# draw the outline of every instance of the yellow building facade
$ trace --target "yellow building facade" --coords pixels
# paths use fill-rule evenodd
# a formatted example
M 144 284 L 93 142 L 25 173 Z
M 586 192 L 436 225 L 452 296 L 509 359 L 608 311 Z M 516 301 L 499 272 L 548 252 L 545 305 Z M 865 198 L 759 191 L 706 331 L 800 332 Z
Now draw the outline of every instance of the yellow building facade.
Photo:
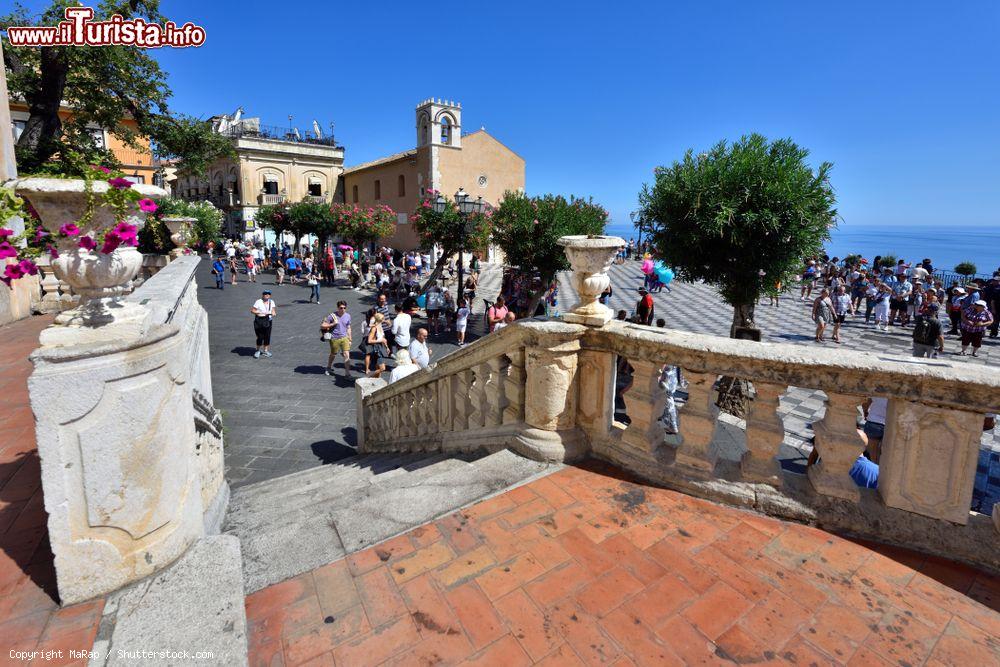
M 388 205 L 398 213 L 396 232 L 387 241 L 388 246 L 402 250 L 417 248 L 421 244 L 409 220 L 428 190 L 435 190 L 449 196 L 462 188 L 474 198 L 481 197 L 490 205 L 497 206 L 506 191 L 524 191 L 526 161 L 483 129 L 467 134 L 462 133 L 462 104 L 438 99 L 428 99 L 416 106 L 416 148 L 344 169 L 344 201 L 365 206 Z

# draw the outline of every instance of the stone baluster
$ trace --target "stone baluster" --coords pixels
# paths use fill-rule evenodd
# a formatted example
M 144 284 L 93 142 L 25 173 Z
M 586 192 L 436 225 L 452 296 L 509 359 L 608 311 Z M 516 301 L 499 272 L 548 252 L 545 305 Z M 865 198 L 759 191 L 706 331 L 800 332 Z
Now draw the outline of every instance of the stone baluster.
M 982 433 L 983 415 L 971 412 L 938 408 L 902 400 L 890 400 L 886 421 L 885 436 L 882 440 L 878 492 L 888 506 L 964 525 L 968 522 Z
M 638 359 L 628 361 L 633 369 L 633 384 L 623 397 L 630 422 L 622 437 L 622 442 L 632 448 L 648 454 L 654 453 L 665 441 L 665 431 L 660 421 L 666 402 L 666 393 L 659 383 L 661 369 L 664 364 Z
M 453 430 L 458 431 L 466 430 L 469 426 L 469 416 L 473 408 L 470 401 L 470 394 L 474 380 L 473 374 L 471 370 L 464 370 L 455 375 L 455 382 L 453 386 L 455 401 L 455 408 L 454 412 L 455 416 Z
M 430 431 L 429 408 L 428 410 L 430 400 L 428 394 L 429 386 L 425 385 L 415 389 L 416 404 L 414 411 L 416 424 L 415 429 L 418 436 L 426 436 Z
M 615 354 L 591 350 L 581 350 L 579 357 L 579 409 L 577 419 L 580 427 L 594 437 L 605 437 L 609 432 L 612 423 L 614 412 L 615 366 Z
M 780 465 L 776 458 L 781 444 L 784 438 L 784 425 L 778 413 L 779 397 L 786 390 L 786 386 L 754 381 L 753 385 L 756 395 L 750 403 L 750 410 L 746 423 L 746 436 L 747 450 L 741 462 L 741 468 L 745 479 L 780 486 Z
M 695 475 L 707 477 L 713 474 L 717 460 L 717 453 L 711 446 L 714 434 L 718 410 L 714 404 L 713 384 L 717 378 L 715 374 L 692 372 L 685 369 L 684 375 L 688 382 L 688 400 L 679 412 L 679 422 L 681 442 L 676 455 L 676 462 Z
M 808 477 L 814 488 L 820 493 L 858 502 L 860 495 L 859 489 L 849 474 L 850 469 L 864 449 L 865 444 L 857 429 L 858 406 L 865 400 L 861 396 L 836 393 L 827 390 L 827 402 L 826 413 L 823 419 L 813 424 L 815 447 L 819 457 L 818 461 L 808 469 Z
M 453 430 L 453 422 L 454 416 L 453 409 L 455 398 L 455 393 L 453 390 L 453 376 L 448 376 L 437 381 L 437 395 L 439 399 L 437 405 L 438 432 L 449 432 Z
M 501 357 L 493 357 L 486 364 L 489 374 L 489 382 L 486 388 L 486 410 L 484 426 L 488 428 L 498 426 L 502 423 L 503 413 L 503 405 L 502 383 L 503 379 L 501 366 L 503 361 Z
M 519 348 L 507 353 L 509 364 L 502 382 L 502 387 L 504 396 L 502 421 L 504 425 L 523 422 L 524 418 L 525 385 L 526 379 L 524 350 Z
M 471 409 L 468 414 L 467 429 L 472 430 L 481 428 L 483 424 L 484 402 L 484 387 L 487 379 L 481 365 L 467 371 L 472 379 L 470 386 L 469 396 Z

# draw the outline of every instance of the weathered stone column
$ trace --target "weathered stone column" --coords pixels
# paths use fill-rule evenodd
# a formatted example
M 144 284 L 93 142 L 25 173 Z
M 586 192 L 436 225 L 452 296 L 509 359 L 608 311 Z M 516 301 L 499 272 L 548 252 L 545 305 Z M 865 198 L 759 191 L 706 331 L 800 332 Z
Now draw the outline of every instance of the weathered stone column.
M 629 359 L 630 364 L 634 370 L 632 386 L 624 396 L 627 414 L 631 421 L 622 436 L 622 442 L 628 446 L 646 454 L 652 454 L 664 443 L 666 433 L 661 419 L 666 402 L 666 393 L 659 383 L 660 375 L 663 364 L 639 359 Z
M 677 450 L 676 462 L 688 468 L 689 472 L 699 476 L 709 477 L 713 474 L 717 461 L 717 454 L 711 447 L 716 425 L 717 409 L 712 400 L 713 386 L 717 376 L 713 374 L 692 372 L 685 369 L 684 374 L 688 382 L 688 400 L 679 412 L 681 443 Z
M 750 403 L 750 412 L 747 418 L 746 427 L 747 452 L 741 462 L 741 467 L 744 477 L 751 481 L 780 485 L 780 465 L 776 458 L 781 444 L 784 438 L 784 425 L 778 413 L 779 397 L 786 390 L 785 386 L 762 382 L 753 382 L 756 395 Z
M 370 451 L 368 447 L 369 431 L 376 429 L 375 420 L 372 415 L 368 414 L 364 403 L 365 399 L 378 389 L 387 386 L 387 382 L 379 378 L 360 378 L 355 381 L 356 410 L 357 434 L 356 436 L 358 451 L 362 453 Z
M 576 428 L 578 355 L 580 348 L 579 340 L 574 339 L 549 346 L 527 347 L 526 355 L 525 421 L 528 427 L 518 439 L 517 452 L 536 460 L 563 461 L 582 456 L 580 432 Z
M 808 477 L 814 488 L 820 493 L 837 497 L 856 502 L 860 499 L 860 491 L 849 474 L 850 469 L 866 446 L 857 429 L 858 406 L 863 402 L 863 397 L 826 391 L 828 397 L 826 413 L 823 419 L 813 424 L 815 436 L 815 447 L 819 456 L 819 461 L 808 469 Z
M 886 505 L 964 525 L 968 522 L 982 432 L 983 416 L 976 413 L 938 408 L 908 401 L 894 399 L 889 402 L 884 440 L 882 444 L 878 490 Z
M 519 347 L 507 352 L 506 355 L 510 362 L 506 374 L 503 378 L 502 387 L 504 396 L 502 421 L 503 425 L 515 424 L 523 421 L 524 417 L 526 375 L 524 350 Z

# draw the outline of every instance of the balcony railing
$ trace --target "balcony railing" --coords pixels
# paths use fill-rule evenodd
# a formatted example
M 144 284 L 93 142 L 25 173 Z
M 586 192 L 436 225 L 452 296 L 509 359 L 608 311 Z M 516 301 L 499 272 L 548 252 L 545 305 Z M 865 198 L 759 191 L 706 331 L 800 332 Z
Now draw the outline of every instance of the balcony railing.
M 320 195 L 307 195 L 304 199 L 304 201 L 321 204 L 327 202 L 328 198 L 324 196 Z
M 758 343 L 610 321 L 589 326 L 534 318 L 502 329 L 389 386 L 381 378 L 357 380 L 359 452 L 490 450 L 509 448 L 535 460 L 572 460 L 587 456 L 608 460 L 644 478 L 703 497 L 986 566 L 1000 570 L 1000 552 L 996 548 L 1000 526 L 1000 503 L 991 517 L 970 510 L 985 414 L 1000 408 L 1000 376 L 992 369 L 937 360 L 897 359 L 843 350 L 810 349 L 788 344 Z M 778 399 L 791 386 L 822 390 L 826 396 L 825 415 L 810 426 L 818 461 L 803 474 L 783 469 L 777 457 L 786 432 Z M 866 446 L 857 426 L 861 405 L 867 397 L 883 397 L 889 401 L 876 490 L 857 487 L 849 472 Z M 745 421 L 718 411 L 716 384 L 720 377 L 746 380 L 753 396 Z M 673 431 L 662 419 L 669 398 L 660 380 L 665 368 L 678 367 L 687 381 L 687 395 Z M 627 390 L 618 390 L 618 367 L 632 368 Z M 624 403 L 628 424 L 616 420 L 616 401 Z M 600 284 L 589 271 L 575 277 Z
M 262 194 L 259 195 L 258 200 L 260 205 L 275 205 L 284 203 L 286 197 L 282 194 Z
M 296 132 L 295 130 L 285 127 L 261 125 L 253 123 L 240 123 L 233 127 L 226 130 L 222 134 L 235 138 L 254 138 L 316 145 L 329 146 L 342 149 L 343 147 L 338 145 L 332 135 L 326 136 L 317 136 L 314 132 L 309 130 Z

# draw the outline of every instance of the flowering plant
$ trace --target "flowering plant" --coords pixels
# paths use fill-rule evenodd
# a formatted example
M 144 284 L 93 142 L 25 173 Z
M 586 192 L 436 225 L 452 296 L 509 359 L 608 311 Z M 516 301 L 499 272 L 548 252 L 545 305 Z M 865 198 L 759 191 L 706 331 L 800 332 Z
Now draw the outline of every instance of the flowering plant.
M 33 208 L 9 189 L 0 187 L 0 221 L 5 222 L 15 217 L 26 217 L 32 223 L 24 235 L 13 238 L 13 230 L 0 226 L 0 259 L 16 258 L 17 262 L 7 264 L 0 280 L 10 287 L 13 280 L 29 275 L 36 275 L 38 270 L 32 258 L 41 246 L 54 258 L 59 257 L 59 249 L 65 250 L 78 249 L 90 253 L 99 249 L 99 253 L 110 254 L 121 246 L 132 247 L 138 245 L 138 227 L 127 221 L 136 206 L 146 213 L 155 212 L 157 204 L 151 200 L 142 198 L 122 172 L 112 170 L 103 166 L 90 165 L 82 169 L 86 199 L 84 211 L 76 221 L 62 224 L 53 235 L 34 225 L 37 216 Z M 92 224 L 98 207 L 103 205 L 111 211 L 116 224 L 110 229 L 94 229 Z M 110 185 L 100 198 L 93 190 L 93 183 L 104 179 Z
M 345 204 L 332 204 L 330 209 L 334 219 L 334 225 L 336 232 L 345 240 L 352 242 L 356 245 L 361 245 L 391 236 L 394 232 L 397 219 L 397 213 L 389 206 L 381 205 L 370 207 L 362 207 L 355 204 Z

